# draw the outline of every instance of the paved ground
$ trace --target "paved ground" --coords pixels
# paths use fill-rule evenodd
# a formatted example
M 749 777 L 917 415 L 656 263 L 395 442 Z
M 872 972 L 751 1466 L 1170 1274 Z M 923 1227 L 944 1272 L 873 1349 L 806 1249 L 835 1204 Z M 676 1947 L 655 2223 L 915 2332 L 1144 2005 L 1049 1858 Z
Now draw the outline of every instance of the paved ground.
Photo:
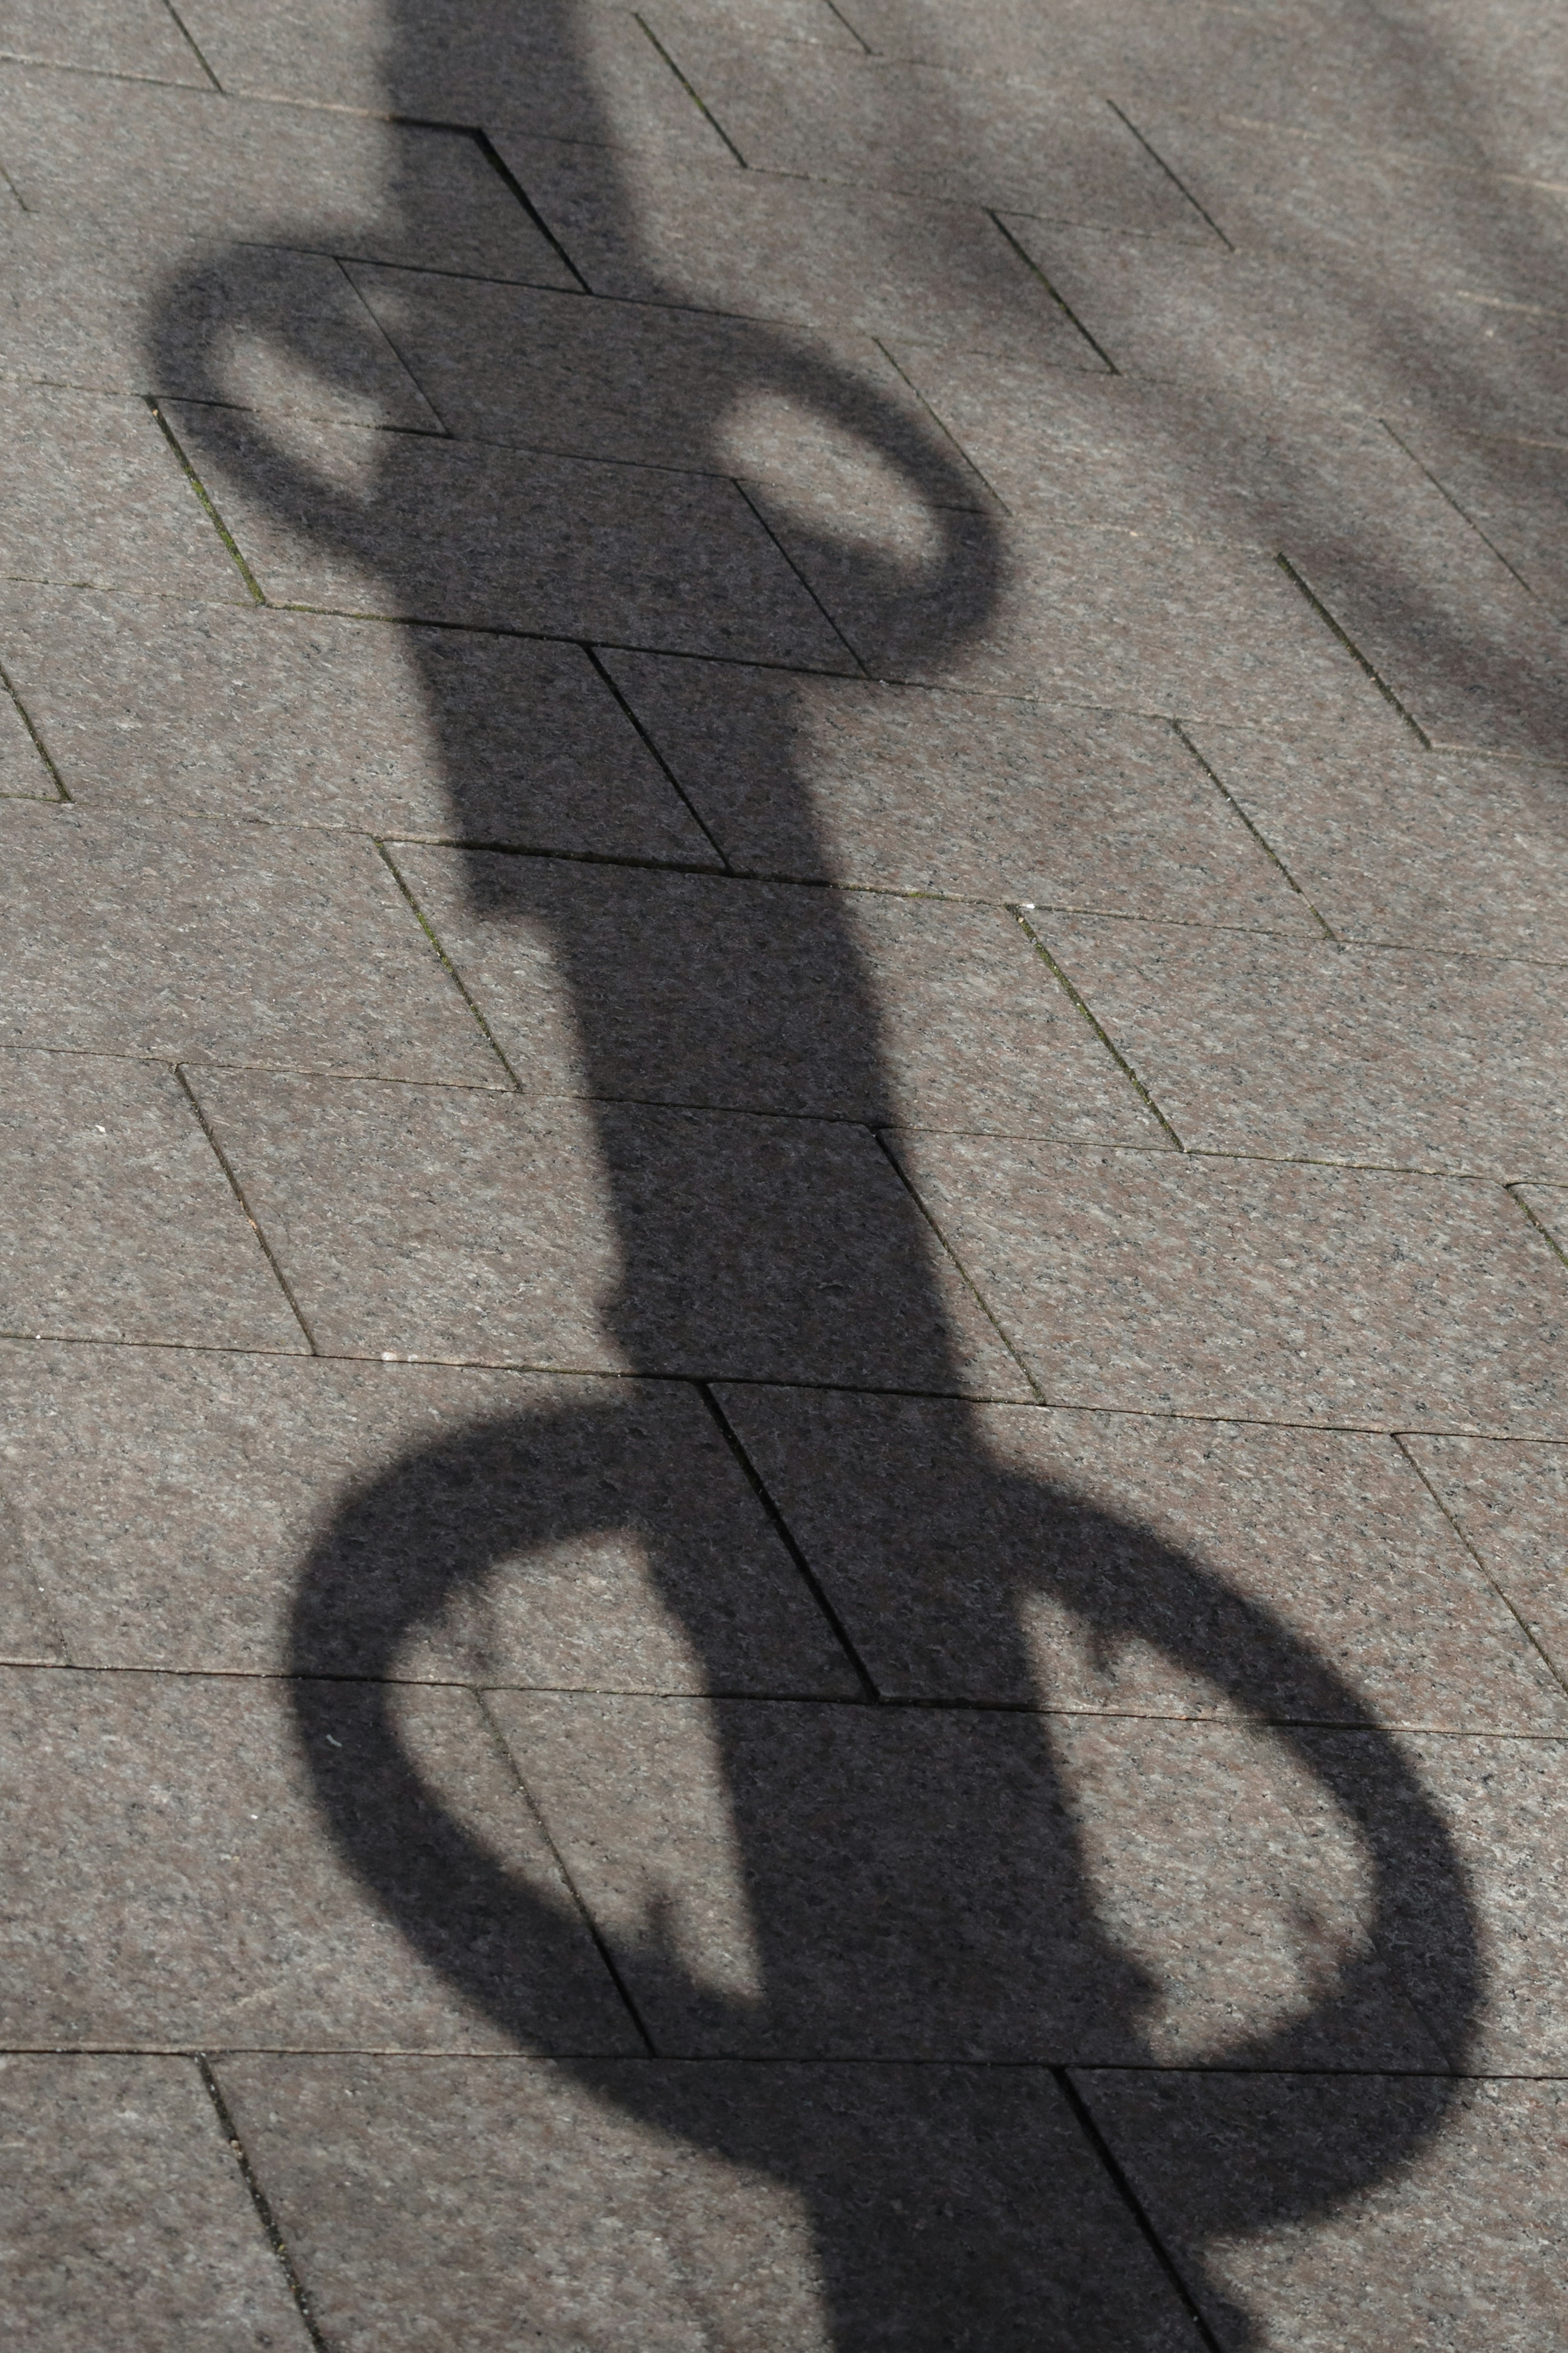
M 1568 1068 L 1568 42 L 1544 0 L 13 0 L 0 14 L 4 976 L 0 1393 L 7 2337 L 32 2348 L 622 2348 L 1543 2353 L 1566 2345 Z

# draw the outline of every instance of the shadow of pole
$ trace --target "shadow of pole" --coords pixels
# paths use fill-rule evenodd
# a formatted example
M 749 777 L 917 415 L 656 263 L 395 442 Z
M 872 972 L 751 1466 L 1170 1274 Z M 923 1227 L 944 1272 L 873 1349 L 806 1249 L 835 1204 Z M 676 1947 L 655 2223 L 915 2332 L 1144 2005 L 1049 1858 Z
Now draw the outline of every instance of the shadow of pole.
M 551 1476 L 562 1452 L 618 1454 L 618 1414 L 598 1393 L 575 1411 L 487 1422 L 430 1446 L 346 1498 L 301 1573 L 289 1659 L 300 1733 L 327 1823 L 345 1863 L 420 1953 L 503 2031 L 526 2044 L 531 1989 L 581 1965 L 581 1924 L 469 1834 L 419 1772 L 395 1722 L 395 1680 L 404 1646 L 460 1597 L 481 1595 L 505 1559 L 600 1533 Z M 1310 2020 L 1238 2038 L 1214 2063 L 1240 2070 L 1289 2067 L 1304 2038 L 1356 2065 L 1390 2001 L 1388 1968 L 1419 1927 L 1441 2000 L 1426 2022 L 1452 2064 L 1461 2064 L 1481 1992 L 1476 1934 L 1453 1844 L 1394 1742 L 1369 1728 L 1347 1749 L 1312 1728 L 1366 1723 L 1360 1696 L 1281 1623 L 1178 1550 L 993 1460 L 977 1421 L 971 1440 L 976 1528 L 1026 1528 L 1034 1569 L 1014 1600 L 1048 1594 L 1105 1645 L 1138 1639 L 1218 1688 L 1241 1716 L 1268 1718 L 1282 1687 L 1296 1696 L 1278 1736 L 1354 1830 L 1372 1887 L 1362 1943 L 1319 1990 Z M 754 2097 L 720 2099 L 702 2068 L 613 2062 L 588 2052 L 560 2060 L 597 2096 L 658 2127 L 793 2187 L 812 2216 L 831 2341 L 844 2353 L 886 2345 L 1040 2344 L 1011 2219 L 971 2208 L 944 2237 L 916 2227 L 920 2135 L 890 2112 L 878 2136 L 837 2154 L 797 2073 L 774 2067 Z M 771 327 L 738 331 L 731 370 L 685 386 L 687 437 L 699 418 L 720 474 L 726 420 L 750 395 L 782 396 L 855 438 L 927 511 L 931 551 L 917 563 L 843 540 L 831 552 L 861 611 L 897 612 L 900 641 L 947 658 L 984 624 L 1002 596 L 1006 554 L 995 522 L 979 520 L 969 483 L 940 438 Z M 624 977 L 610 1037 L 592 955 L 566 926 L 552 944 L 574 993 L 585 1095 L 606 1137 L 603 1156 L 623 1272 L 604 1320 L 633 1369 L 661 1374 L 649 1293 L 710 1295 L 712 1261 L 747 1262 L 755 1294 L 780 1303 L 782 1350 L 812 1271 L 793 1260 L 792 1220 L 759 1235 L 723 1155 L 715 1155 L 700 1233 L 650 1242 L 646 1206 L 672 1182 L 657 1157 L 628 1176 L 605 1128 L 628 1050 Z M 1154 1989 L 1103 1925 L 1042 1714 L 1027 1719 L 1035 1771 L 1025 1799 L 997 1793 L 971 1828 L 978 1850 L 1040 1857 L 1034 1905 L 1078 1982 L 1048 1989 L 1051 2010 L 1093 2016 L 1133 2063 L 1154 2063 L 1144 2029 Z M 1318 2119 L 1310 2164 L 1276 2142 L 1250 2173 L 1234 2167 L 1205 2187 L 1205 2224 L 1215 2240 L 1319 2212 L 1405 2165 L 1441 2122 L 1447 2094 L 1436 2077 L 1424 2095 L 1325 2149 Z M 761 2005 L 732 2017 L 707 1992 L 704 2049 L 756 2048 L 776 1984 L 811 1923 L 779 1863 L 781 1791 L 760 1786 L 722 1710 L 715 1715 L 761 1963 Z M 334 550 L 358 548 L 378 494 L 350 503 L 279 449 L 274 472 L 289 522 Z M 788 726 L 773 726 L 741 751 L 809 838 L 813 788 Z M 903 1316 L 942 1340 L 944 1318 L 926 1242 L 912 1221 L 891 1282 Z M 464 805 L 472 760 L 459 713 L 432 688 L 458 840 L 480 839 Z M 842 969 L 860 976 L 837 1013 L 876 1067 L 881 1014 L 843 916 Z M 665 1508 L 624 1496 L 672 1609 L 679 1609 L 679 1527 L 648 1540 L 645 1523 Z M 155 383 L 168 382 L 162 355 L 180 353 L 188 386 L 191 325 L 177 285 L 150 337 Z M 395 87 L 417 79 L 421 11 L 401 0 L 389 69 Z M 840 1811 L 875 1842 L 887 1785 L 834 1792 Z M 533 8 L 529 37 L 574 55 L 571 10 Z M 1211 2282 L 1188 2283 L 1236 2348 L 1255 2339 Z M 784 977 L 761 948 L 733 987 L 776 995 Z M 353 1746 L 331 1739 L 347 1676 L 365 1710 Z M 656 1099 L 664 1042 L 653 1016 L 639 1046 Z M 900 1851 L 941 1851 L 917 1817 L 898 1824 Z M 956 1398 L 964 1385 L 952 1356 L 921 1386 Z M 677 592 L 698 551 L 661 550 Z M 474 902 L 497 914 L 485 869 L 474 862 Z M 934 1884 L 926 1908 L 937 1934 L 943 1905 Z M 207 397 L 224 397 L 216 357 Z M 387 609 L 405 608 L 394 578 Z

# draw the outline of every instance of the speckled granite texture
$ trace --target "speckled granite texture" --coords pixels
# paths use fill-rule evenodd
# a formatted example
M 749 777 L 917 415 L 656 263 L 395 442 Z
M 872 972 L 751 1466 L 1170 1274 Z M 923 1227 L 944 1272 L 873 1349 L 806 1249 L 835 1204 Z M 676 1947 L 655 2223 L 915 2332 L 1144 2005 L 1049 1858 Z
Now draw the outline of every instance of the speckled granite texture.
M 1547 0 L 15 0 L 0 17 L 0 2212 L 11 2335 L 56 2353 L 1554 2353 L 1563 2345 L 1568 1812 L 1568 404 L 1563 376 L 1568 42 Z

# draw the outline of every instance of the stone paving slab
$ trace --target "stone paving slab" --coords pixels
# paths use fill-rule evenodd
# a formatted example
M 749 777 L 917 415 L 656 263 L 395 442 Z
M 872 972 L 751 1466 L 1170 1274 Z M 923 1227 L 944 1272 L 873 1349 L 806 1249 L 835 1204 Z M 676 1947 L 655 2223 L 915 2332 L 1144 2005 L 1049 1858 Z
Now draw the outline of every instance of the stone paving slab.
M 718 863 L 714 850 L 581 648 L 462 631 L 404 630 L 347 617 L 179 602 L 143 604 L 68 591 L 0 589 L 0 657 L 72 800 L 86 807 L 363 828 L 375 834 L 454 836 L 510 847 L 689 864 Z M 12 723 L 7 776 L 40 797 L 38 756 Z M 456 811 L 443 753 L 448 741 L 463 744 L 462 807 Z
M 1360 1427 L 1556 1435 L 1568 1426 L 1562 1359 L 1568 1278 L 1561 1260 L 1500 1187 L 1403 1173 L 900 1134 L 900 1157 L 963 1266 L 1053 1403 Z
M 1105 364 L 1015 247 L 979 208 L 704 165 L 680 167 L 644 153 L 625 168 L 636 192 L 637 237 L 627 236 L 620 183 L 589 150 L 497 133 L 501 152 L 595 293 L 636 301 L 676 301 L 719 311 L 837 330 L 854 325 L 869 333 L 1020 353 L 1062 367 L 1101 369 Z
M 847 2329 L 871 2330 L 911 2286 L 947 2343 L 966 2348 L 1036 2347 L 1043 2327 L 1089 2353 L 1173 2353 L 1192 2337 L 1189 2319 L 1090 2154 L 1055 2082 L 1041 2071 L 879 2067 L 602 2064 L 584 2082 L 538 2062 L 221 2057 L 217 2073 L 333 2346 L 435 2349 L 458 2330 L 468 2343 L 504 2342 L 528 2328 L 542 2341 L 692 2352 L 716 2337 L 743 2353 L 787 2343 L 823 2353 Z
M 753 1117 L 742 1125 L 709 1113 L 556 1098 L 535 1103 L 482 1092 L 276 1078 L 200 1068 L 192 1078 L 253 1213 L 271 1243 L 323 1352 L 523 1365 L 543 1369 L 789 1379 L 1021 1397 L 1025 1380 L 955 1271 L 932 1256 L 928 1290 L 912 1272 L 926 1252 L 924 1228 L 890 1164 L 861 1128 L 841 1123 Z M 604 1236 L 606 1182 L 624 1194 L 660 1280 L 626 1303 L 626 1320 L 606 1333 L 601 1304 L 613 1297 L 616 1265 Z
M 1278 2063 L 1434 2065 L 1437 2049 L 1386 1969 L 1371 1961 L 1350 2015 L 1336 2017 L 1332 2056 L 1297 2019 L 1312 1970 L 1355 1944 L 1356 1846 L 1328 1793 L 1266 1736 L 1235 1726 L 1000 1714 L 506 1693 L 491 1701 L 495 1719 L 658 2049 L 684 2054 L 986 2061 L 1192 2060 L 1223 2054 L 1238 2012 L 1279 2025 Z M 1084 1849 L 1097 1869 L 1099 1909 L 1084 1905 L 1077 1864 Z
M 351 1682 L 307 1688 L 302 1728 L 287 1683 L 265 1680 L 2 1669 L 7 1797 L 4 1834 L 13 1906 L 5 1937 L 4 2036 L 9 2048 L 121 2047 L 515 2049 L 518 2032 L 535 2048 L 613 2052 L 639 2047 L 620 2000 L 570 1900 L 552 1857 L 467 1690 L 404 1687 L 395 1704 L 399 1744 L 419 1773 L 420 1804 L 401 1808 L 380 1865 L 405 1887 L 441 1879 L 456 1834 L 477 1840 L 538 1900 L 536 1943 L 524 1963 L 484 1903 L 449 1911 L 418 1954 L 370 1892 L 343 1874 L 319 1804 L 335 1771 L 353 1772 L 357 1753 L 384 1736 L 374 1687 Z M 454 1957 L 480 1992 L 504 1985 L 510 2035 L 452 1986 Z M 25 1769 L 37 1757 L 49 1758 L 47 1776 Z
M 1103 1134 L 1158 1145 L 1166 1141 L 1152 1113 L 1005 909 L 708 877 L 616 873 L 602 868 L 398 847 L 396 868 L 525 1090 L 704 1107 L 1012 1134 Z M 591 969 L 598 998 L 593 1049 L 585 1054 L 572 1002 L 575 975 Z M 868 989 L 889 1011 L 879 1037 L 843 1024 L 842 1007 Z
M 733 485 L 658 469 L 626 468 L 425 436 L 374 436 L 350 428 L 301 425 L 286 442 L 227 411 L 171 404 L 178 433 L 269 601 L 474 628 L 657 644 L 662 649 L 850 672 L 858 663 Z M 702 550 L 700 562 L 676 583 L 660 553 L 672 538 Z M 430 512 L 443 514 L 443 534 L 430 535 Z
M 1038 920 L 1050 950 L 1190 1149 L 1300 1159 L 1372 1163 L 1498 1177 L 1568 1176 L 1568 1031 L 1558 970 L 1510 959 L 1268 940 L 1242 934 L 1058 917 Z
M 1563 2227 L 1563 2183 L 1556 2159 L 1563 2129 L 1564 2090 L 1559 2083 L 1486 2083 L 1440 2089 L 1417 2078 L 1156 2076 L 1101 2072 L 1078 2079 L 1225 2348 L 1299 2347 L 1302 2353 L 1369 2353 L 1414 2327 L 1457 2353 L 1533 2353 L 1557 2328 L 1558 2295 L 1553 2252 Z M 1371 2143 L 1395 2137 L 1436 2116 L 1443 2126 L 1411 2168 L 1342 2203 L 1331 2154 L 1349 2133 Z M 1292 2179 L 1279 2185 L 1298 2211 L 1258 2235 L 1220 2237 L 1211 2223 L 1246 2196 L 1286 2132 Z
M 21 942 L 0 985 L 0 1043 L 181 1060 L 199 1058 L 502 1088 L 507 1075 L 456 987 L 440 987 L 447 976 L 393 874 L 371 843 L 321 831 L 139 818 L 19 806 L 0 811 L 0 850 Z
M 8 2159 L 4 2209 L 9 2326 L 41 2353 L 72 2353 L 84 2344 L 110 2342 L 131 2353 L 181 2353 L 201 2346 L 232 2353 L 269 2346 L 302 2353 L 310 2341 L 196 2065 L 187 2057 L 26 2055 L 0 2060 L 0 2114 Z
M 1407 1450 L 1504 1598 L 1560 1673 L 1568 1666 L 1568 1602 L 1563 1592 L 1564 1528 L 1568 1526 L 1568 1459 L 1561 1450 L 1537 1445 L 1500 1445 L 1457 1438 L 1411 1438 Z
M 169 9 L 156 0 L 12 0 L 7 9 L 0 57 L 66 67 L 85 72 L 130 76 L 205 90 L 211 86 L 198 57 Z
M 0 1345 L 0 1453 L 9 1512 L 3 1536 L 5 1655 L 186 1673 L 277 1674 L 300 1661 L 317 1674 L 391 1672 L 406 1681 L 679 1691 L 729 1690 L 853 1697 L 855 1674 L 707 1410 L 685 1385 L 563 1380 L 440 1368 L 282 1361 L 225 1353 Z M 343 1607 L 302 1623 L 297 1614 L 300 1563 L 310 1556 Z M 357 1528 L 350 1499 L 386 1482 L 395 1496 L 374 1525 Z M 460 1563 L 448 1591 L 431 1591 L 431 1556 Z
M 0 539 L 0 562 L 9 578 L 233 602 L 249 601 L 244 586 L 145 402 L 51 386 L 0 385 L 0 480 L 5 519 Z
M 1373 1721 L 1394 1725 L 1540 1733 L 1568 1730 L 1564 1697 L 1513 1615 L 1561 1617 L 1551 1598 L 1551 1508 L 1565 1458 L 1557 1451 L 1451 1439 L 1405 1441 L 1480 1550 L 1493 1591 L 1391 1440 L 1345 1433 L 760 1388 L 722 1388 L 722 1404 L 884 1696 L 1134 1715 Z M 1487 1504 L 1507 1528 L 1512 1572 L 1470 1522 Z M 1458 1484 L 1473 1459 L 1503 1488 Z
M 1158 722 L 993 697 L 784 678 L 768 671 L 613 652 L 607 665 L 720 847 L 737 869 L 909 892 L 917 891 L 1316 933 L 1312 915 L 1225 799 L 1212 791 L 1171 727 Z M 798 772 L 810 797 L 784 789 Z
M 177 1078 L 161 1065 L 84 1053 L 6 1051 L 0 1106 L 0 1166 L 11 1211 L 0 1250 L 0 1331 L 44 1337 L 95 1338 L 302 1353 L 307 1343 Z
M 1551 964 L 1563 959 L 1568 902 L 1558 850 L 1565 777 L 1560 769 L 1435 755 L 1392 746 L 1349 755 L 1313 742 L 1275 742 L 1241 731 L 1198 726 L 1193 731 L 1196 748 L 1332 931 L 1342 937 L 1401 946 L 1503 951 Z

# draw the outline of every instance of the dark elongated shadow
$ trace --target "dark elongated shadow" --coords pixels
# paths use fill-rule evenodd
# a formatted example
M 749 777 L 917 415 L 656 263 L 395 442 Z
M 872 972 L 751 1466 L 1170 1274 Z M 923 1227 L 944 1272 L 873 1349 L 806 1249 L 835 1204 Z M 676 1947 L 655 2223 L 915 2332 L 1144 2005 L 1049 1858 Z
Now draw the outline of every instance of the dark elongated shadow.
M 618 1509 L 639 1531 L 669 1609 L 682 1609 L 681 1535 L 664 1502 L 639 1493 L 618 1409 L 599 1384 L 581 1408 L 481 1424 L 417 1452 L 351 1495 L 301 1570 L 291 1657 L 300 1737 L 343 1862 L 425 1957 L 502 2029 L 526 2044 L 539 1985 L 583 1965 L 580 1923 L 484 1848 L 424 1779 L 397 1729 L 392 1685 L 405 1645 L 463 1597 L 481 1595 L 509 1558 L 611 1532 L 560 1465 L 596 1454 L 617 1471 Z M 962 1484 L 973 1502 L 980 1577 L 1017 1560 L 1015 1655 L 996 1662 L 999 1689 L 1026 1679 L 1021 1610 L 1034 1594 L 1066 1604 L 1100 1644 L 1143 1641 L 1212 1685 L 1244 1716 L 1291 1716 L 1279 1736 L 1349 1822 L 1365 1856 L 1370 1889 L 1362 1941 L 1320 1989 L 1310 2018 L 1238 2039 L 1216 2062 L 1238 2070 L 1287 2068 L 1307 2044 L 1343 2064 L 1405 2031 L 1389 1967 L 1418 1918 L 1426 1949 L 1426 2025 L 1453 2063 L 1462 2060 L 1480 1993 L 1475 1932 L 1452 1842 L 1395 1744 L 1369 1728 L 1350 1744 L 1314 1736 L 1311 1725 L 1366 1724 L 1365 1704 L 1324 1660 L 1194 1558 L 994 1459 L 976 1419 Z M 626 2063 L 581 2052 L 561 2060 L 597 2095 L 648 2124 L 787 2184 L 811 2216 L 831 2341 L 845 2353 L 879 2347 L 1042 2346 L 1037 2266 L 1049 2267 L 1048 2221 L 1032 2252 L 1015 2215 L 960 2202 L 933 2232 L 919 2071 L 903 2075 L 869 2140 L 826 2134 L 808 2071 L 772 2068 L 742 2097 L 702 2068 Z M 916 561 L 845 537 L 829 551 L 858 611 L 886 614 L 925 668 L 983 628 L 1003 593 L 1005 546 L 942 438 L 779 329 L 738 328 L 729 369 L 681 385 L 683 438 L 721 457 L 727 418 L 755 394 L 784 398 L 857 440 L 929 515 L 928 553 Z M 678 1186 L 650 1128 L 629 1171 L 610 1106 L 631 1055 L 657 1101 L 670 1057 L 656 1017 L 628 1036 L 637 977 L 621 972 L 611 1001 L 582 933 L 563 925 L 551 944 L 574 994 L 585 1095 L 595 1101 L 622 1272 L 605 1326 L 633 1368 L 662 1374 L 658 1300 L 714 1295 L 714 1266 L 745 1266 L 747 1295 L 773 1303 L 767 1356 L 786 1361 L 817 1269 L 800 1254 L 807 1215 L 756 1232 L 741 1176 L 715 1147 L 701 1225 L 682 1238 L 647 1210 Z M 1088 2023 L 1089 2047 L 1058 2046 L 1062 2062 L 1110 2050 L 1152 2063 L 1148 2024 L 1157 1989 L 1105 1927 L 1043 1715 L 1008 1718 L 1031 1753 L 1027 1773 L 971 1794 L 964 1840 L 1029 1886 L 1016 1930 L 1020 2007 Z M 766 2046 L 769 2016 L 826 1903 L 812 1897 L 810 1842 L 749 1742 L 743 1715 L 714 1715 L 760 1964 L 760 2000 L 728 2015 L 721 1998 L 687 1985 L 706 2051 Z M 1325 2148 L 1321 2116 L 1299 2154 L 1279 2142 L 1205 2187 L 1204 2222 L 1216 2240 L 1320 2211 L 1403 2166 L 1441 2122 L 1447 2094 L 1436 2076 L 1420 2094 Z M 848 1772 L 831 1796 L 849 1849 L 888 1843 L 915 1859 L 906 1913 L 942 1936 L 950 1915 L 939 1873 L 953 1831 L 915 1785 L 889 1822 L 888 1781 Z M 906 1327 L 926 1335 L 921 1388 L 959 1398 L 965 1388 L 926 1239 L 912 1219 L 883 1280 Z M 282 514 L 332 552 L 357 552 L 387 489 L 342 500 L 279 447 L 268 461 Z M 774 720 L 736 750 L 808 846 L 818 828 L 800 733 Z M 841 910 L 839 1019 L 878 1094 L 882 1010 Z M 459 841 L 494 838 L 466 798 L 478 761 L 461 713 L 432 675 L 430 700 Z M 406 111 L 431 31 L 420 8 L 398 0 L 388 70 L 394 105 Z M 787 996 L 789 946 L 761 946 L 728 977 L 737 994 Z M 529 40 L 571 70 L 578 32 L 565 0 L 529 9 Z M 151 334 L 155 380 L 176 352 L 188 386 L 192 326 L 177 286 Z M 1247 2317 L 1201 2276 L 1188 2283 L 1236 2348 L 1254 2341 Z M 343 1676 L 363 1679 L 356 1741 L 337 1746 Z M 660 550 L 677 600 L 702 550 Z M 500 920 L 490 864 L 471 866 L 474 905 Z M 1031 1988 L 1028 1956 L 1048 1943 L 1059 1981 Z M 733 1286 L 725 1308 L 747 1356 L 747 1304 Z M 386 610 L 408 610 L 405 583 L 388 577 Z M 1107 2344 L 1086 2318 L 1063 2343 Z M 616 185 L 609 146 L 599 152 L 602 190 Z M 805 2058 L 781 2019 L 774 2047 Z M 679 1986 L 683 1965 L 666 1952 L 658 1966 Z M 595 101 L 582 67 L 579 120 Z

